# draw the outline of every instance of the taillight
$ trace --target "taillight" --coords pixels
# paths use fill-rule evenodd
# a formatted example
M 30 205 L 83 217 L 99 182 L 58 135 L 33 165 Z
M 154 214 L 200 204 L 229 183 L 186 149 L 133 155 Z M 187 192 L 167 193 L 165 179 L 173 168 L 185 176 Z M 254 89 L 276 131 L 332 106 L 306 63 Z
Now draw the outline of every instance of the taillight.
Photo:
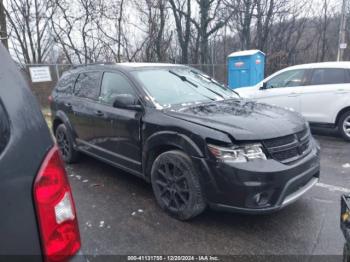
M 51 103 L 53 101 L 53 97 L 50 95 L 48 98 L 49 103 Z
M 34 187 L 34 199 L 39 223 L 42 245 L 46 261 L 65 261 L 79 250 L 81 245 L 80 236 L 74 202 L 72 196 L 71 190 L 63 164 L 58 149 L 55 145 L 49 152 L 45 159 L 35 180 Z

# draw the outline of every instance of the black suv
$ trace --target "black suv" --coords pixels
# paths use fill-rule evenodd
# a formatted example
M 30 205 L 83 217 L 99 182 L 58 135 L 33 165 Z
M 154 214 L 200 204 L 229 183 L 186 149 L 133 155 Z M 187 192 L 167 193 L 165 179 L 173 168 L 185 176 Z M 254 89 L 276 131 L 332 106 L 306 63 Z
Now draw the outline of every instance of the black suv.
M 53 130 L 65 161 L 69 163 L 76 161 L 80 151 L 134 174 L 151 182 L 158 204 L 177 219 L 186 220 L 199 214 L 207 207 L 251 213 L 259 213 L 276 211 L 294 201 L 314 185 L 319 180 L 319 148 L 311 134 L 307 123 L 301 116 L 283 109 L 240 99 L 237 94 L 203 73 L 188 66 L 160 64 L 131 64 L 93 65 L 73 69 L 63 76 L 52 94 L 52 102 Z
M 58 147 L 54 145 L 52 137 L 35 98 L 31 93 L 27 84 L 12 61 L 8 53 L 0 42 L 0 171 L 0 204 L 1 208 L 0 223 L 0 261 L 66 261 L 70 258 L 75 261 L 84 260 L 83 256 L 76 255 L 81 245 L 79 231 L 74 204 L 70 187 L 64 167 L 64 163 L 60 157 Z

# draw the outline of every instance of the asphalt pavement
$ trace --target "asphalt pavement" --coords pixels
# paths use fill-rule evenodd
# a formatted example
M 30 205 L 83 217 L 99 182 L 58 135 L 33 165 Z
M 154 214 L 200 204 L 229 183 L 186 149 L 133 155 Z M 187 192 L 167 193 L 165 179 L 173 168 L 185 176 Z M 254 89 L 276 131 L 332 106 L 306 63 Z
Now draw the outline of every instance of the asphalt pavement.
M 294 204 L 276 213 L 265 215 L 244 215 L 208 210 L 198 217 L 188 222 L 180 222 L 168 216 L 157 205 L 153 196 L 151 186 L 142 180 L 127 173 L 86 156 L 82 157 L 79 163 L 66 166 L 69 175 L 77 208 L 84 253 L 91 256 L 106 255 L 155 255 L 166 254 L 177 255 L 196 254 L 219 255 L 338 255 L 335 261 L 341 261 L 344 240 L 339 227 L 340 195 L 350 191 L 350 143 L 345 142 L 335 134 L 321 130 L 315 130 L 315 137 L 321 145 L 321 182 Z

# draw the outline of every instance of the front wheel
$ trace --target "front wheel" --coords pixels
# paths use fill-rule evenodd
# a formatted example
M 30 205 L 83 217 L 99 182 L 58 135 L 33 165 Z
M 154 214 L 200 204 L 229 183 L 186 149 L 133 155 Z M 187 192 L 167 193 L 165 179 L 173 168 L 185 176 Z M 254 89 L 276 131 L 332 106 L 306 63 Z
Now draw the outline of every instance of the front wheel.
M 156 200 L 162 209 L 163 209 L 172 216 L 180 220 L 187 220 L 196 216 L 203 212 L 206 206 L 204 198 L 197 173 L 190 158 L 185 153 L 175 150 L 163 153 L 157 157 L 152 166 L 151 177 L 152 186 Z
M 338 125 L 339 131 L 342 136 L 345 140 L 350 141 L 350 111 L 345 111 L 340 117 Z

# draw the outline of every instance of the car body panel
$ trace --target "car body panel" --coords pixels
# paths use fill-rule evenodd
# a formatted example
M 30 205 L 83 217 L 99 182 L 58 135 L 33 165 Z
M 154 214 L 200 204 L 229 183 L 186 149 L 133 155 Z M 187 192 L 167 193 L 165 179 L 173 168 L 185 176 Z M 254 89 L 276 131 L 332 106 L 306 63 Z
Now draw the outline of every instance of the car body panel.
M 10 139 L 5 149 L 0 155 L 0 205 L 2 209 L 0 220 L 0 255 L 38 255 L 37 259 L 40 261 L 42 252 L 40 244 L 39 232 L 33 200 L 32 192 L 32 188 L 36 175 L 47 152 L 53 145 L 53 141 L 40 109 L 35 99 L 29 90 L 28 85 L 18 71 L 5 49 L 0 44 L 0 79 L 1 83 L 0 90 L 0 99 L 9 117 L 11 132 Z
M 304 127 L 304 119 L 292 112 L 268 105 L 247 100 L 231 100 L 194 106 L 177 110 L 167 110 L 165 113 L 174 117 L 182 119 L 227 133 L 237 140 L 258 140 L 267 139 L 287 135 L 301 131 Z

